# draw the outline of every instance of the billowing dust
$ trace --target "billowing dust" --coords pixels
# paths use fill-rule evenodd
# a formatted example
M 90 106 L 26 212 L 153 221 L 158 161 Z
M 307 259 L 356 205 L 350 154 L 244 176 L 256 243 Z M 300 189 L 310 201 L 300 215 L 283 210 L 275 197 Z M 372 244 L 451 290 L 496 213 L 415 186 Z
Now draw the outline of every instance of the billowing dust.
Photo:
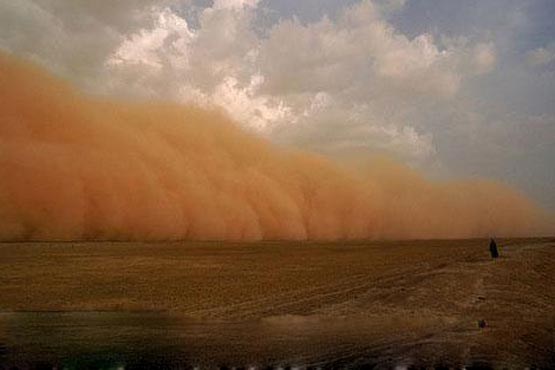
M 526 198 L 506 186 L 486 181 L 432 182 L 407 167 L 388 160 L 376 159 L 354 169 L 316 155 L 283 148 L 243 131 L 222 113 L 194 107 L 160 103 L 137 103 L 110 101 L 86 96 L 37 67 L 0 53 L 0 240 L 105 239 L 140 240 L 146 239 L 247 240 L 273 239 L 310 240 L 467 237 L 492 235 L 517 236 L 550 232 L 547 216 Z

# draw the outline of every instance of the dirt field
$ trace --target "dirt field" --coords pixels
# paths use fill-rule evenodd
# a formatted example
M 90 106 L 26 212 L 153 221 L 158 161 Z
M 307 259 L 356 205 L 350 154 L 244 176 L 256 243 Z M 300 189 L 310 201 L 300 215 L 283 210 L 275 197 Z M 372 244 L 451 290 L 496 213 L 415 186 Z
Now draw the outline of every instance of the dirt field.
M 23 355 L 26 341 L 17 332 L 30 329 L 21 323 L 22 311 L 95 311 L 154 311 L 171 319 L 170 328 L 159 324 L 136 331 L 153 337 L 161 327 L 167 335 L 188 329 L 192 336 L 187 343 L 189 364 L 228 364 L 236 366 L 275 364 L 360 367 L 371 364 L 378 367 L 405 365 L 485 366 L 522 368 L 528 366 L 549 367 L 554 362 L 555 290 L 555 239 L 499 240 L 501 259 L 490 259 L 487 240 L 348 243 L 286 243 L 270 242 L 253 244 L 211 243 L 0 243 L 0 312 L 0 364 L 2 341 L 8 347 L 17 342 Z M 478 328 L 478 320 L 485 320 L 486 328 Z

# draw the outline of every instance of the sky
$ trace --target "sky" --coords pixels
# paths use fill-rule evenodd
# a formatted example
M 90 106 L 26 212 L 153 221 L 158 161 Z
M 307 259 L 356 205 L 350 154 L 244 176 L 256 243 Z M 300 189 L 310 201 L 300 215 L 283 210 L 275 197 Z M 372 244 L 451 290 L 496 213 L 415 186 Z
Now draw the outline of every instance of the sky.
M 102 1 L 74 0 L 0 0 L 0 49 L 37 62 L 90 93 L 128 98 L 169 100 L 225 109 L 241 126 L 280 145 L 296 147 L 336 158 L 384 153 L 439 179 L 487 178 L 513 185 L 548 209 L 555 212 L 555 8 L 554 0 L 300 0 L 138 0 Z

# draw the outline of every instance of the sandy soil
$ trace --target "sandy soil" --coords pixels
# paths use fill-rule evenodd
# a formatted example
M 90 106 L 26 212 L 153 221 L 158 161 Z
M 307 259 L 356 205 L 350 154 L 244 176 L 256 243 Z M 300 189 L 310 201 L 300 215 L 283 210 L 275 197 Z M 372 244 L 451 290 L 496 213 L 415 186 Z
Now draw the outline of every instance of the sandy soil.
M 501 259 L 490 259 L 487 240 L 345 243 L 259 243 L 255 244 L 209 243 L 0 243 L 0 311 L 160 311 L 172 318 L 172 329 L 166 328 L 166 333 L 196 323 L 196 347 L 189 345 L 189 357 L 246 365 L 245 361 L 280 364 L 290 358 L 303 365 L 360 367 L 370 364 L 384 368 L 398 365 L 439 364 L 450 366 L 477 365 L 520 368 L 528 366 L 548 367 L 554 363 L 555 289 L 555 238 L 499 240 Z M 478 320 L 485 320 L 486 328 L 478 328 Z

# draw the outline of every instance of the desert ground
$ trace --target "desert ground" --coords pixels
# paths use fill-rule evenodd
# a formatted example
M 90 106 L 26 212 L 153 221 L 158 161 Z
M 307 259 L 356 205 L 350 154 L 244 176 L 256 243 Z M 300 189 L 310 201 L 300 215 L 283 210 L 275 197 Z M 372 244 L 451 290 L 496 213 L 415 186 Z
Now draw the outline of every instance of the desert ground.
M 80 242 L 0 243 L 0 366 L 26 368 L 42 366 L 73 368 L 135 368 L 240 367 L 300 367 L 383 368 L 419 366 L 435 367 L 548 368 L 555 363 L 555 238 L 498 240 L 501 258 L 494 260 L 489 256 L 488 240 L 405 241 L 312 243 L 302 242 L 225 243 L 219 242 L 168 242 L 162 243 Z M 485 327 L 479 328 L 479 320 L 485 320 Z

